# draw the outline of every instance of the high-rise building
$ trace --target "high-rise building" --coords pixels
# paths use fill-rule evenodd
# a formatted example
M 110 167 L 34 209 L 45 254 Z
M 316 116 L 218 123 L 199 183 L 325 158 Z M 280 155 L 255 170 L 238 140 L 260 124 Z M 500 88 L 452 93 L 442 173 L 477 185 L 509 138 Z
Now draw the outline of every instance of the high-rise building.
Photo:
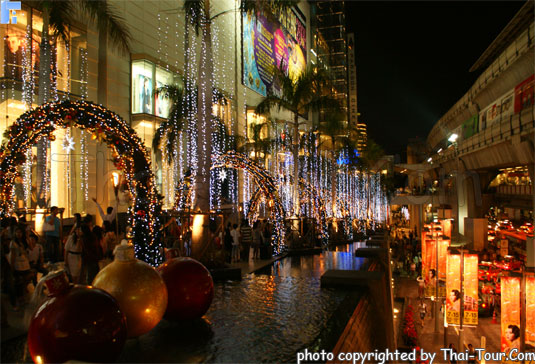
M 360 154 L 366 148 L 367 142 L 367 129 L 366 124 L 359 119 L 360 114 L 358 108 L 357 78 L 355 36 L 354 33 L 347 33 L 347 49 L 348 71 L 348 93 L 349 111 L 348 109 L 349 117 L 349 128 L 351 133 L 354 134 L 357 139 L 357 148 Z
M 313 6 L 312 13 L 315 18 L 316 28 L 321 35 L 328 47 L 329 54 L 319 54 L 319 56 L 327 57 L 329 61 L 329 68 L 333 77 L 334 89 L 335 96 L 340 102 L 347 115 L 348 108 L 348 82 L 346 30 L 345 11 L 345 1 L 318 1 L 312 3 Z M 324 49 L 318 48 L 318 52 L 325 52 Z

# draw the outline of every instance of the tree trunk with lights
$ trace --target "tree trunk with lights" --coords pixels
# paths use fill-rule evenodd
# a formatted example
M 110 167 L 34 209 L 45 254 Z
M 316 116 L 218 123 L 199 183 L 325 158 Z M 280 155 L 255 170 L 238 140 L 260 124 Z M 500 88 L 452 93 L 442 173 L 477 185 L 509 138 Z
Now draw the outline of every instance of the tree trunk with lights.
M 213 81 L 213 55 L 211 33 L 210 6 L 210 0 L 205 0 L 204 4 L 205 10 L 205 14 L 201 28 L 202 44 L 201 56 L 199 61 L 198 84 L 198 97 L 197 102 L 198 108 L 197 131 L 197 166 L 195 182 L 195 198 L 194 211 L 200 211 L 204 213 L 210 213 L 210 175 L 212 147 L 212 103 Z M 211 242 L 211 233 L 209 227 L 209 215 L 202 215 L 202 231 L 193 233 L 193 255 L 201 260 L 203 253 Z
M 337 188 L 336 184 L 337 174 L 337 167 L 335 149 L 335 145 L 336 141 L 334 136 L 331 136 L 332 145 L 331 156 L 331 188 L 332 214 L 333 218 L 335 217 L 336 207 L 336 194 Z
M 40 47 L 40 61 L 39 72 L 38 95 L 38 103 L 41 105 L 49 101 L 50 97 L 52 84 L 50 80 L 52 63 L 51 52 L 51 48 L 49 40 L 49 12 L 47 7 L 44 7 L 42 15 L 43 19 L 42 37 Z M 46 192 L 47 180 L 47 160 L 48 136 L 43 136 L 37 144 L 37 174 L 36 178 L 37 182 L 37 207 L 46 207 L 47 191 Z
M 293 134 L 293 148 L 294 169 L 293 173 L 294 195 L 293 197 L 294 201 L 294 210 L 296 217 L 301 215 L 300 205 L 299 188 L 299 123 L 298 118 L 299 120 L 299 115 L 297 111 L 294 113 Z

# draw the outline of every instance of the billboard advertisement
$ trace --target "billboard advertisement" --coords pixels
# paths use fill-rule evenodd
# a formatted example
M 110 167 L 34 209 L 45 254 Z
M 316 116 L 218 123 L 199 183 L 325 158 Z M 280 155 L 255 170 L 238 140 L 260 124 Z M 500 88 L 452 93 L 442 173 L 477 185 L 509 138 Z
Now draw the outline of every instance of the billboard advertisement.
M 278 91 L 278 86 L 274 84 L 275 68 L 281 67 L 286 74 L 293 78 L 297 77 L 306 67 L 306 30 L 305 23 L 292 9 L 279 13 L 274 19 L 266 17 L 261 13 L 256 14 L 245 13 L 242 19 L 243 23 L 242 76 L 242 81 L 245 86 L 266 97 L 268 91 L 273 87 Z
M 460 325 L 461 297 L 461 255 L 457 254 L 450 254 L 447 256 L 446 303 L 446 318 L 448 325 Z M 477 254 L 464 254 L 464 261 L 463 281 L 464 287 L 464 314 L 463 325 L 478 325 L 478 258 Z

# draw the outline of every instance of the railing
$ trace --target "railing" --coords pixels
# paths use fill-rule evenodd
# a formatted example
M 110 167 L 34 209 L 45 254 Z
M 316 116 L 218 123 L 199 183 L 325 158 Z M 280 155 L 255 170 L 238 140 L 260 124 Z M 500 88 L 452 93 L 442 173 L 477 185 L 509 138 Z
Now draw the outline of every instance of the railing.
M 494 123 L 483 130 L 466 139 L 459 142 L 457 148 L 451 146 L 439 155 L 435 155 L 433 159 L 434 163 L 443 163 L 456 157 L 457 155 L 461 156 L 468 153 L 482 149 L 507 140 L 516 135 L 525 135 L 533 131 L 535 126 L 535 107 L 532 105 L 518 113 L 504 119 L 500 122 Z
M 496 190 L 497 194 L 508 195 L 533 195 L 533 189 L 532 185 L 499 185 Z

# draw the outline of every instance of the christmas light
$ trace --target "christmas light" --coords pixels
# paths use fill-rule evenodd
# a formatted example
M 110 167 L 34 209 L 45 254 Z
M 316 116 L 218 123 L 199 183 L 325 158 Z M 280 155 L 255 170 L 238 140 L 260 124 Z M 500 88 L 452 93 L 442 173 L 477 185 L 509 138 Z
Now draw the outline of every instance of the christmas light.
M 0 215 L 7 216 L 12 212 L 13 206 L 11 197 L 18 166 L 25 162 L 27 150 L 41 138 L 50 135 L 57 127 L 66 128 L 73 125 L 92 132 L 97 139 L 105 141 L 117 157 L 114 161 L 116 167 L 122 168 L 134 201 L 130 209 L 130 220 L 133 230 L 133 239 L 137 257 L 153 265 L 159 265 L 163 260 L 159 217 L 161 209 L 154 182 L 149 156 L 142 142 L 133 129 L 116 114 L 99 105 L 84 101 L 63 101 L 47 103 L 23 114 L 6 131 L 3 144 L 0 148 Z

